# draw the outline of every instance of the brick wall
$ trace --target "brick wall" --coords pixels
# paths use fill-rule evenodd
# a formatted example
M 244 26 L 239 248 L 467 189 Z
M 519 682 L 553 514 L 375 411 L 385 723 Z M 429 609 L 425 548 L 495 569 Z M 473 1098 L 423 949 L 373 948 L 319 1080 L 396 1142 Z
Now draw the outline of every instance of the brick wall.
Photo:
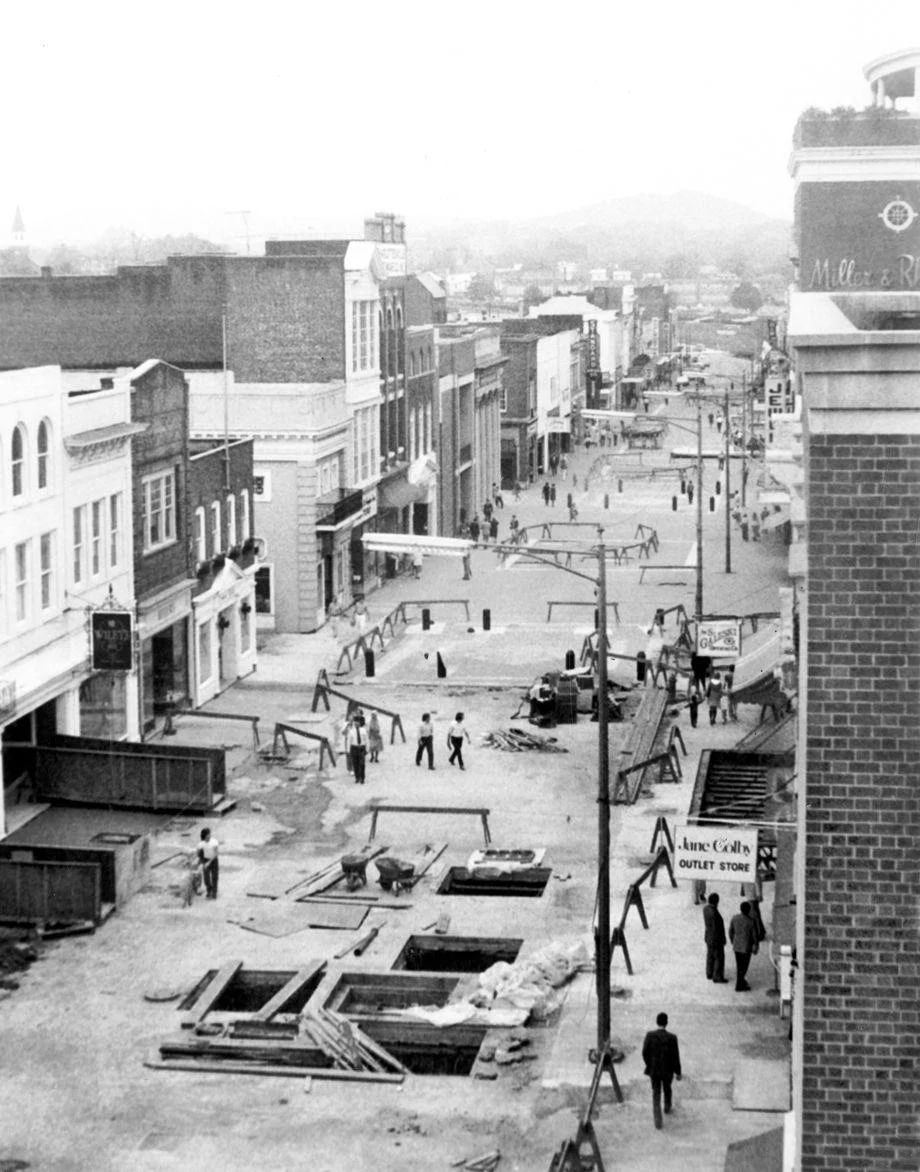
M 73 368 L 108 368 L 136 365 L 153 356 L 190 369 L 221 364 L 221 306 L 223 299 L 223 258 L 216 256 L 170 258 L 165 265 L 122 267 L 112 276 L 16 278 L 0 278 L 0 368 L 8 369 L 51 363 Z
M 132 382 L 131 411 L 133 421 L 148 424 L 147 431 L 132 438 L 133 484 L 133 522 L 136 593 L 142 599 L 189 576 L 191 560 L 187 487 L 188 449 L 188 385 L 182 372 L 160 362 Z M 150 474 L 174 470 L 176 503 L 175 542 L 148 554 L 144 554 L 144 478 Z
M 228 363 L 238 382 L 323 382 L 345 378 L 345 300 L 344 271 L 339 257 L 280 256 L 253 258 L 242 257 L 226 258 L 228 333 Z
M 920 1057 L 920 784 L 917 780 L 920 652 L 917 594 L 920 581 L 920 436 L 813 435 L 808 447 L 809 541 L 807 647 L 807 788 L 804 951 L 802 962 L 804 1072 L 803 1077 L 802 1170 L 885 1172 L 918 1168 L 918 1068 Z

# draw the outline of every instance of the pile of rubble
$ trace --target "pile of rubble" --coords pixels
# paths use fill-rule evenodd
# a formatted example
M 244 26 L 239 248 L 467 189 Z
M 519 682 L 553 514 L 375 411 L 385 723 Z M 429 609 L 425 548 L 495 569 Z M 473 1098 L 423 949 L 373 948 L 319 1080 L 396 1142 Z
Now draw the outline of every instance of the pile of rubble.
M 543 736 L 520 729 L 511 728 L 503 730 L 495 730 L 484 736 L 482 740 L 483 746 L 506 751 L 516 752 L 532 750 L 546 752 L 567 753 L 567 749 L 559 745 L 555 737 Z

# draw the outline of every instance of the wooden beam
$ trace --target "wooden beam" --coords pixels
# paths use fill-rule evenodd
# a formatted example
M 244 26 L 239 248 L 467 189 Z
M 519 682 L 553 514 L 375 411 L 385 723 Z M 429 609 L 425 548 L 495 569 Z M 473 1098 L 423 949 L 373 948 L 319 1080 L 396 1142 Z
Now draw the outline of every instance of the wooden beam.
M 229 962 L 219 969 L 213 978 L 196 1001 L 184 1015 L 181 1023 L 183 1028 L 192 1028 L 202 1020 L 209 1010 L 213 1008 L 221 996 L 241 969 L 243 962 L 238 960 Z
M 277 1013 L 282 1011 L 284 1005 L 308 984 L 318 972 L 322 972 L 325 967 L 325 961 L 315 960 L 300 970 L 254 1015 L 253 1020 L 258 1021 L 268 1021 Z
M 352 1071 L 334 1068 L 299 1067 L 258 1063 L 233 1062 L 228 1060 L 162 1059 L 144 1062 L 145 1068 L 191 1072 L 204 1072 L 226 1074 L 244 1074 L 323 1079 L 328 1080 L 396 1084 L 404 1083 L 405 1075 L 401 1073 L 384 1073 L 372 1071 Z

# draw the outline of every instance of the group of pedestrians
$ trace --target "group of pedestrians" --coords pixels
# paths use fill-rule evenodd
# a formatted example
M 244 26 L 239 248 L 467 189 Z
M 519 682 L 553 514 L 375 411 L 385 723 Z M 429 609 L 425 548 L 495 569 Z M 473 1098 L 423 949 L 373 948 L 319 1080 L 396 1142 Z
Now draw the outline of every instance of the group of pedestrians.
M 725 973 L 725 945 L 730 942 L 735 955 L 736 973 L 735 991 L 740 992 L 750 991 L 751 987 L 746 978 L 752 958 L 765 934 L 757 905 L 745 900 L 740 905 L 739 911 L 730 921 L 727 934 L 719 906 L 719 894 L 712 892 L 703 910 L 707 978 L 715 983 L 728 983 Z M 651 1082 L 654 1127 L 661 1130 L 663 1124 L 662 1114 L 669 1114 L 672 1109 L 672 1086 L 674 1080 L 681 1081 L 682 1075 L 678 1036 L 668 1031 L 669 1018 L 666 1012 L 657 1014 L 656 1029 L 646 1033 L 642 1049 L 644 1072 Z
M 724 920 L 719 910 L 719 895 L 713 891 L 703 909 L 704 927 L 704 941 L 706 945 L 706 977 L 716 983 L 728 983 L 725 974 L 725 942 L 730 942 L 735 955 L 736 975 L 735 992 L 750 991 L 751 987 L 746 979 L 752 956 L 758 952 L 760 943 L 765 934 L 759 911 L 755 914 L 751 903 L 746 900 L 741 903 L 739 911 L 730 921 L 727 936 Z
M 716 726 L 720 713 L 723 724 L 738 721 L 737 706 L 734 691 L 734 673 L 732 668 L 723 675 L 717 672 L 708 679 L 704 678 L 701 685 L 699 679 L 694 679 L 687 701 L 691 727 L 697 728 L 699 708 L 704 697 L 707 703 L 710 726 Z
M 541 490 L 545 505 L 549 507 L 554 507 L 556 502 L 556 486 L 555 482 L 545 481 Z
M 482 523 L 480 522 L 479 515 L 475 514 L 466 527 L 461 527 L 461 536 L 467 536 L 473 541 L 477 543 L 481 541 L 486 542 L 490 540 L 497 541 L 499 532 L 499 521 L 491 507 L 487 514 L 484 508 Z
M 462 753 L 464 741 L 471 743 L 471 739 L 464 723 L 464 712 L 457 712 L 447 732 L 447 748 L 451 750 L 448 760 L 449 765 L 458 764 L 461 771 L 466 771 Z M 434 729 L 430 713 L 423 713 L 418 731 L 418 741 L 415 760 L 416 767 L 421 765 L 423 757 L 427 756 L 429 770 L 434 770 Z

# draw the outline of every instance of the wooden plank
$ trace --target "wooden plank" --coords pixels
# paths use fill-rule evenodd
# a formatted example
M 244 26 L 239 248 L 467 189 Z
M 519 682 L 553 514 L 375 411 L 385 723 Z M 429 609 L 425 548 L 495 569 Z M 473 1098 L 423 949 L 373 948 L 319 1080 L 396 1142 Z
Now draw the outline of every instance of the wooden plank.
M 265 1064 L 250 1064 L 223 1060 L 205 1061 L 193 1059 L 162 1059 L 145 1061 L 144 1066 L 151 1069 L 228 1074 L 252 1074 L 256 1075 L 323 1079 L 328 1080 L 396 1084 L 404 1083 L 405 1075 L 401 1073 L 390 1074 L 371 1071 L 352 1071 L 335 1068 L 294 1067 Z
M 255 911 L 244 919 L 227 919 L 242 928 L 275 938 L 312 928 L 352 931 L 360 927 L 369 912 L 366 906 L 348 904 L 343 906 L 311 905 L 297 902 L 277 901 L 273 903 L 254 905 Z
M 254 1016 L 253 1020 L 260 1021 L 267 1021 L 301 990 L 317 973 L 325 970 L 325 962 L 320 960 L 314 960 L 295 974 Z
M 194 1004 L 184 1015 L 182 1021 L 182 1028 L 191 1028 L 201 1021 L 207 1013 L 216 1003 L 242 967 L 243 961 L 236 960 L 227 963 L 219 970 Z

